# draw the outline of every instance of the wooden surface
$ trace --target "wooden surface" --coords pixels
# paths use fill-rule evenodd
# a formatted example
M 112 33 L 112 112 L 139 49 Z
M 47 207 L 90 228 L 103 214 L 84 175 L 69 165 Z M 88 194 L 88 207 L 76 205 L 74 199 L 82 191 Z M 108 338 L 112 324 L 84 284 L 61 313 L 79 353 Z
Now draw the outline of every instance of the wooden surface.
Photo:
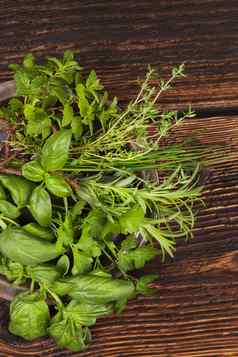
M 231 152 L 235 153 L 238 148 L 238 0 L 221 1 L 217 0 L 163 0 L 146 1 L 142 0 L 112 1 L 44 0 L 38 1 L 0 0 L 0 81 L 10 79 L 11 75 L 7 68 L 8 63 L 20 61 L 24 54 L 31 51 L 41 58 L 49 54 L 60 54 L 66 49 L 72 49 L 80 53 L 81 63 L 87 69 L 94 67 L 109 90 L 123 101 L 129 100 L 136 90 L 135 82 L 138 76 L 142 76 L 148 64 L 160 67 L 165 77 L 173 65 L 186 61 L 188 77 L 176 83 L 176 87 L 161 98 L 161 106 L 183 108 L 190 103 L 199 112 L 199 117 L 183 124 L 175 133 L 176 140 L 188 136 L 194 136 L 203 143 L 232 144 Z M 74 356 L 88 357 L 238 357 L 238 158 L 228 159 L 222 164 L 217 165 L 204 172 L 204 191 L 205 207 L 200 208 L 193 242 L 180 242 L 175 259 L 162 265 L 157 261 L 147 267 L 145 271 L 157 271 L 160 276 L 157 295 L 149 298 L 142 298 L 132 301 L 121 316 L 101 319 L 93 329 L 94 342 L 88 350 Z M 48 356 L 53 357 L 73 356 L 69 351 L 59 351 L 51 340 L 43 339 L 30 344 L 9 335 L 6 329 L 7 304 L 2 303 L 0 313 L 0 357 Z

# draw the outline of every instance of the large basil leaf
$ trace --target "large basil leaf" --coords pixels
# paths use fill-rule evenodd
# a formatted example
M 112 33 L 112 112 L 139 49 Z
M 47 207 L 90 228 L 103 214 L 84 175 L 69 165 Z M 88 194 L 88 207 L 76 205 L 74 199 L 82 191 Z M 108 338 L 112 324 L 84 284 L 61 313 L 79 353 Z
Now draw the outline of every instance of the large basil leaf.
M 132 297 L 135 291 L 135 288 L 132 282 L 127 280 L 110 278 L 97 276 L 91 274 L 81 275 L 67 278 L 63 278 L 56 282 L 52 285 L 52 289 L 59 295 L 70 295 L 74 299 L 78 301 L 83 302 L 99 304 L 103 304 Z
M 49 324 L 50 318 L 49 309 L 47 304 L 38 293 L 33 293 L 31 294 L 27 292 L 28 293 L 22 293 L 16 296 L 16 297 L 12 302 L 10 306 L 10 317 L 9 330 L 12 334 L 23 337 L 27 340 L 30 340 L 47 335 L 47 328 Z
M 62 129 L 55 133 L 48 138 L 43 146 L 41 158 L 41 163 L 43 167 L 46 171 L 52 171 L 57 170 L 63 168 L 68 159 L 69 154 L 69 150 L 71 139 L 72 134 L 71 130 L 66 129 Z
M 112 305 L 108 304 L 109 305 L 102 305 L 83 303 L 79 303 L 78 301 L 72 300 L 66 307 L 63 312 L 63 316 L 65 319 L 70 318 L 68 319 L 73 319 L 78 322 L 77 323 L 82 325 L 85 326 L 91 326 L 95 324 L 98 317 L 104 316 L 112 313 L 113 311 Z
M 22 207 L 20 206 L 25 206 L 28 202 L 31 193 L 35 186 L 33 183 L 28 181 L 24 178 L 20 176 L 13 175 L 7 174 L 0 174 L 0 181 L 5 188 L 10 191 L 11 196 L 16 205 Z
M 83 328 L 80 324 L 77 324 L 74 320 L 70 319 L 64 319 L 61 312 L 58 312 L 52 320 L 50 326 L 48 330 L 49 335 L 54 338 L 59 348 L 64 349 L 62 348 L 66 348 L 74 352 L 79 352 L 87 348 L 88 345 L 91 340 L 91 335 L 89 330 L 87 327 Z
M 48 227 L 51 223 L 52 215 L 52 208 L 51 199 L 49 194 L 43 187 L 39 186 L 34 189 L 34 190 L 30 198 L 30 202 L 28 207 L 35 220 L 42 226 Z
M 45 177 L 45 183 L 48 190 L 54 195 L 60 197 L 66 197 L 71 195 L 72 191 L 70 186 L 62 176 L 50 175 L 47 174 Z
M 29 223 L 21 227 L 25 230 L 25 231 L 35 236 L 36 237 L 50 241 L 54 240 L 55 238 L 50 228 L 44 227 L 41 226 L 36 223 Z
M 4 214 L 3 215 L 12 219 L 13 219 L 17 218 L 20 214 L 20 211 L 16 206 L 9 202 L 4 200 L 0 200 L 0 212 Z
M 2 255 L 10 259 L 20 263 L 24 265 L 37 265 L 37 264 L 49 261 L 59 256 L 62 252 L 57 249 L 55 244 L 45 241 L 30 234 L 19 228 L 8 227 L 7 229 L 3 231 L 0 235 L 0 251 Z
M 34 182 L 39 182 L 43 180 L 45 171 L 43 169 L 40 164 L 37 160 L 33 160 L 23 165 L 22 170 L 22 175 L 27 179 Z
M 50 284 L 51 283 L 60 278 L 61 274 L 59 270 L 55 267 L 57 266 L 46 264 L 40 264 L 42 265 L 32 266 L 34 267 L 30 266 L 26 267 L 26 271 L 28 275 L 29 276 L 30 276 L 32 280 L 42 283 Z

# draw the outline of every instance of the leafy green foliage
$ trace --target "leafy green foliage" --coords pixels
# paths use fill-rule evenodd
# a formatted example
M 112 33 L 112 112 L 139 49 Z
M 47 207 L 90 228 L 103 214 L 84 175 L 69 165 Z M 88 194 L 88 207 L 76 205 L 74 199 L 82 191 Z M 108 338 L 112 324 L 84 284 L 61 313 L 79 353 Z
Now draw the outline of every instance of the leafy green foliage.
M 54 195 L 60 197 L 67 197 L 71 195 L 72 191 L 70 186 L 67 182 L 62 176 L 52 175 L 47 174 L 46 176 L 45 174 L 45 183 L 47 190 Z
M 30 340 L 47 335 L 47 329 L 49 322 L 50 318 L 49 309 L 47 304 L 39 293 L 27 293 L 18 294 L 12 302 L 10 308 L 10 316 L 9 331 L 14 334 L 22 337 L 26 339 L 26 340 Z
M 54 244 L 49 242 L 33 236 L 23 230 L 19 228 L 13 228 L 9 227 L 0 234 L 0 251 L 2 255 L 12 260 L 20 263 L 24 265 L 36 265 L 45 262 L 49 261 L 59 256 L 63 252 L 58 250 Z
M 51 171 L 58 170 L 63 168 L 68 159 L 70 142 L 71 142 L 71 131 L 66 129 L 61 129 L 61 130 L 49 137 L 46 141 L 43 147 L 41 155 L 41 164 L 43 168 L 47 171 Z
M 45 172 L 38 161 L 36 159 L 25 164 L 22 169 L 22 175 L 27 179 L 34 182 L 39 182 L 43 180 L 44 178 L 44 174 Z
M 31 195 L 28 208 L 35 219 L 38 223 L 40 225 L 46 227 L 50 225 L 52 218 L 52 207 L 50 195 L 48 193 L 43 187 L 39 186 L 34 189 L 34 190 Z
M 14 284 L 27 284 L 27 292 L 16 297 L 11 306 L 9 331 L 30 340 L 38 336 L 51 335 L 60 348 L 67 348 L 75 352 L 85 349 L 91 339 L 89 327 L 96 323 L 97 318 L 114 312 L 121 313 L 128 301 L 140 294 L 149 295 L 155 291 L 153 281 L 158 278 L 153 274 L 136 278 L 129 272 L 142 268 L 154 258 L 164 260 L 168 256 L 173 257 L 177 238 L 191 238 L 195 219 L 193 206 L 201 194 L 201 188 L 197 188 L 197 178 L 200 167 L 198 161 L 204 153 L 204 148 L 194 148 L 181 144 L 169 144 L 167 137 L 172 127 L 195 115 L 190 108 L 185 112 L 162 111 L 157 104 L 160 95 L 171 86 L 172 81 L 184 75 L 184 65 L 173 68 L 170 79 L 160 79 L 154 69 L 149 69 L 136 97 L 122 110 L 115 97 L 112 101 L 93 69 L 86 77 L 71 51 L 66 51 L 62 58 L 49 57 L 44 64 L 38 64 L 32 54 L 28 54 L 20 65 L 10 65 L 15 73 L 17 96 L 0 109 L 0 115 L 7 120 L 11 130 L 7 142 L 10 157 L 2 158 L 0 181 L 0 272 Z M 47 305 L 50 301 L 55 307 L 56 313 L 51 319 Z
M 59 348 L 67 348 L 73 352 L 78 352 L 84 350 L 88 345 L 91 339 L 91 335 L 89 330 L 87 327 L 83 328 L 71 315 L 71 318 L 65 318 L 62 316 L 62 312 L 58 312 L 52 320 L 50 325 L 48 329 L 49 335 L 54 338 Z
M 77 301 L 101 304 L 112 302 L 126 298 L 132 297 L 135 291 L 134 284 L 130 281 L 119 279 L 115 279 L 108 277 L 99 276 L 92 274 L 85 274 L 72 277 L 67 277 L 63 279 L 59 280 L 52 285 L 52 290 L 60 296 L 67 294 Z
M 14 205 L 6 200 L 0 200 L 0 212 L 6 217 L 12 218 L 13 219 L 17 218 L 20 214 L 20 210 Z
M 123 242 L 121 248 L 118 254 L 118 265 L 121 270 L 125 272 L 135 269 L 138 269 L 143 268 L 146 263 L 151 260 L 156 256 L 159 255 L 159 250 L 155 248 L 150 245 L 146 245 L 139 247 L 137 247 L 137 243 L 135 238 L 131 237 L 124 241 Z
M 24 178 L 19 176 L 7 174 L 0 174 L 0 181 L 5 188 L 9 191 L 13 200 L 18 207 L 22 207 L 26 205 L 27 204 L 31 194 L 34 187 L 32 183 L 28 181 Z
M 148 275 L 142 276 L 138 281 L 136 285 L 136 292 L 139 294 L 147 295 L 151 295 L 155 293 L 155 289 L 154 288 L 150 286 L 153 281 L 154 283 L 154 280 L 158 279 L 158 275 L 154 274 L 150 274 Z
M 29 223 L 21 227 L 26 231 L 36 237 L 46 240 L 50 241 L 54 240 L 54 236 L 52 232 L 48 227 L 44 227 L 39 225 L 37 223 L 31 222 L 33 223 Z

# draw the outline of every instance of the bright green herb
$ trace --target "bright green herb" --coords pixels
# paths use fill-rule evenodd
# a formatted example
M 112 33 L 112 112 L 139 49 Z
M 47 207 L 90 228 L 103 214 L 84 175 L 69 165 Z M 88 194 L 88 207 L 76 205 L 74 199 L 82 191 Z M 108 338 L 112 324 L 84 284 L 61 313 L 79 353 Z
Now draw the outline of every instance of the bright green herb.
M 123 310 L 129 300 L 140 294 L 148 295 L 154 292 L 151 283 L 158 277 L 153 274 L 135 278 L 132 274 L 133 270 L 140 269 L 152 259 L 164 260 L 167 256 L 174 257 L 177 238 L 191 238 L 195 218 L 193 208 L 195 202 L 200 198 L 201 188 L 197 187 L 199 161 L 205 149 L 178 144 L 165 145 L 164 140 L 173 126 L 194 115 L 190 108 L 185 114 L 174 111 L 161 111 L 156 104 L 161 93 L 169 88 L 173 80 L 183 76 L 183 65 L 173 69 L 171 77 L 166 81 L 159 79 L 155 70 L 150 68 L 136 98 L 131 101 L 124 110 L 118 106 L 116 97 L 111 101 L 94 70 L 85 77 L 72 52 L 66 51 L 62 59 L 50 58 L 42 65 L 37 64 L 33 55 L 29 54 L 24 59 L 23 64 L 11 66 L 15 73 L 17 93 L 6 106 L 0 109 L 0 114 L 15 128 L 8 140 L 9 157 L 5 166 L 0 167 L 0 273 L 15 284 L 27 284 L 29 290 L 16 296 L 11 304 L 9 331 L 28 340 L 47 335 L 52 336 L 60 348 L 67 348 L 76 352 L 85 349 L 91 340 L 89 328 L 102 316 Z M 55 316 L 50 316 L 48 303 L 55 305 Z

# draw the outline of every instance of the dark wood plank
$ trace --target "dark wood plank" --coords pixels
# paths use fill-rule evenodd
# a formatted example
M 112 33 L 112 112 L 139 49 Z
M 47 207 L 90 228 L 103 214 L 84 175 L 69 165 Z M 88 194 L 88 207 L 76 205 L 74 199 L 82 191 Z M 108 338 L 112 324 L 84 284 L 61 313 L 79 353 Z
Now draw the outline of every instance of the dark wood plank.
M 161 106 L 183 108 L 191 103 L 193 107 L 203 111 L 236 111 L 238 104 L 238 59 L 237 55 L 238 35 L 238 0 L 202 0 L 198 1 L 178 0 L 103 1 L 33 0 L 0 0 L 0 82 L 12 77 L 6 65 L 21 60 L 24 54 L 31 51 L 41 58 L 51 54 L 60 54 L 66 49 L 73 49 L 80 57 L 82 65 L 87 69 L 95 68 L 109 90 L 125 102 L 135 94 L 137 76 L 142 77 L 148 64 L 160 67 L 163 75 L 167 76 L 173 65 L 186 61 L 188 77 L 176 83 L 176 87 L 161 98 Z M 206 173 L 204 195 L 206 206 L 200 210 L 193 241 L 186 243 L 181 240 L 175 260 L 162 265 L 158 260 L 147 267 L 146 271 L 157 271 L 160 276 L 157 295 L 150 298 L 139 298 L 131 303 L 121 316 L 101 319 L 93 329 L 94 342 L 88 351 L 75 355 L 88 357 L 238 357 L 238 280 L 237 276 L 238 242 L 238 159 L 228 159 L 223 164 L 217 165 Z M 193 119 L 176 130 L 176 140 L 193 135 L 202 142 L 223 145 L 228 143 L 233 145 L 232 149 L 224 151 L 224 155 L 237 149 L 238 141 L 237 116 Z M 51 340 L 45 339 L 29 343 L 9 335 L 7 331 L 7 304 L 1 304 L 0 315 L 0 357 L 50 356 L 54 357 L 73 356 L 69 351 L 59 351 Z
M 166 76 L 174 65 L 185 62 L 187 66 L 187 77 L 177 83 L 176 90 L 171 90 L 162 99 L 163 104 L 182 108 L 191 103 L 195 109 L 211 109 L 238 108 L 238 58 L 237 54 L 238 40 L 238 5 L 237 0 L 202 0 L 198 1 L 180 0 L 144 0 L 110 1 L 46 0 L 38 1 L 0 0 L 0 81 L 11 78 L 7 66 L 11 62 L 20 61 L 23 55 L 30 51 L 41 57 L 50 54 L 60 54 L 66 49 L 72 49 L 80 54 L 81 62 L 86 68 L 96 68 L 100 76 L 109 89 L 122 100 L 128 100 L 136 91 L 136 80 L 138 76 L 142 77 L 148 64 L 161 68 L 161 73 Z
M 194 230 L 195 238 L 189 242 L 180 241 L 175 259 L 162 264 L 158 260 L 147 266 L 146 272 L 157 272 L 160 277 L 158 281 L 158 292 L 155 296 L 148 298 L 140 297 L 136 300 L 130 302 L 125 312 L 120 316 L 114 316 L 98 320 L 97 325 L 92 329 L 94 338 L 92 346 L 86 351 L 78 354 L 73 354 L 67 351 L 59 351 L 51 340 L 44 339 L 28 343 L 7 333 L 7 304 L 2 305 L 0 320 L 1 324 L 0 331 L 0 357 L 48 356 L 57 357 L 72 356 L 93 357 L 219 357 L 238 356 L 238 239 L 238 158 L 229 159 L 228 155 L 238 149 L 238 130 L 237 125 L 238 115 L 228 117 L 220 117 L 193 119 L 176 128 L 173 135 L 179 141 L 188 136 L 200 141 L 201 144 L 231 144 L 232 148 L 225 150 L 226 161 L 221 164 L 217 164 L 207 170 L 204 177 L 204 196 L 205 206 L 200 209 L 197 222 Z

